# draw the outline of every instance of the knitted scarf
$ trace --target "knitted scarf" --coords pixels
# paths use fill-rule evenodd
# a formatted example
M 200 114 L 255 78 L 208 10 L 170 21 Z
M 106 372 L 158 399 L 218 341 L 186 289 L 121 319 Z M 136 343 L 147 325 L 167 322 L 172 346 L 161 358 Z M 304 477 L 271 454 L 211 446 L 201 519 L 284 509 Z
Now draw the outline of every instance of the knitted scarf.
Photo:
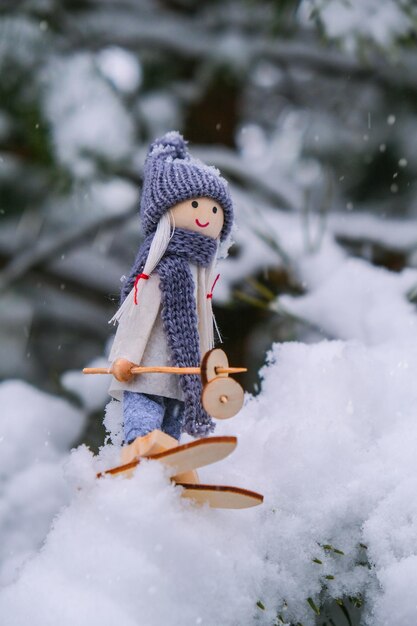
M 177 228 L 174 232 L 164 255 L 155 270 L 159 274 L 160 282 L 163 326 L 175 367 L 195 367 L 200 365 L 201 358 L 199 346 L 197 307 L 194 295 L 194 285 L 189 263 L 208 268 L 216 253 L 217 241 L 199 233 Z M 204 436 L 214 430 L 214 423 L 201 404 L 202 385 L 200 375 L 180 375 L 181 388 L 184 394 L 185 406 L 183 430 L 193 436 Z M 149 235 L 140 248 L 130 274 L 122 289 L 121 299 L 122 303 L 134 286 L 138 276 L 142 273 L 153 237 Z

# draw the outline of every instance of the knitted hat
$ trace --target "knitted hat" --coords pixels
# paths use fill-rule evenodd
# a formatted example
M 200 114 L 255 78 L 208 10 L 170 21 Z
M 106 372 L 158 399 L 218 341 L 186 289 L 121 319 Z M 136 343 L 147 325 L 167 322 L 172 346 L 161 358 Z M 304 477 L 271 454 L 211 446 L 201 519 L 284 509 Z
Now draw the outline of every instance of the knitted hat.
M 185 139 L 176 131 L 172 131 L 157 139 L 151 144 L 144 167 L 144 176 L 140 209 L 142 224 L 146 237 L 154 232 L 161 217 L 166 211 L 179 202 L 195 197 L 209 197 L 218 202 L 224 211 L 224 223 L 220 237 L 221 241 L 225 240 L 229 234 L 233 224 L 233 208 L 227 182 L 216 168 L 205 164 L 199 160 L 192 158 L 187 149 Z

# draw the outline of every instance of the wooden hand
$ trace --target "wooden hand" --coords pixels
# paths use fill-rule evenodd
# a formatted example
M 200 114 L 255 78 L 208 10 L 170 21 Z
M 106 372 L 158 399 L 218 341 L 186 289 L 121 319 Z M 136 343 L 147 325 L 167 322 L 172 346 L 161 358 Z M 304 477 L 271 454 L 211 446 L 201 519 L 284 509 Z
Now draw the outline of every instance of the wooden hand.
M 112 373 L 116 379 L 120 382 L 130 382 L 133 377 L 132 369 L 135 365 L 134 363 L 122 358 L 119 358 L 113 362 L 112 367 Z

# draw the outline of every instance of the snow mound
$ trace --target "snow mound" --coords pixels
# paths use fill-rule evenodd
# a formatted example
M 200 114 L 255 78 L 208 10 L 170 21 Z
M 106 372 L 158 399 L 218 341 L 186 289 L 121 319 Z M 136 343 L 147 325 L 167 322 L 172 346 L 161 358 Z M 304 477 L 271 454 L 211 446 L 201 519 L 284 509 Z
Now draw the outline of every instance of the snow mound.
M 214 623 L 232 623 L 236 616 L 242 618 L 253 610 L 252 576 L 247 576 L 245 582 L 235 571 L 237 561 L 243 557 L 252 568 L 254 577 L 262 572 L 262 562 L 253 546 L 253 538 L 241 544 L 242 537 L 236 517 L 190 506 L 179 499 L 179 488 L 172 487 L 158 464 L 147 463 L 132 479 L 108 479 L 86 486 L 76 494 L 72 503 L 56 521 L 41 555 L 28 566 L 17 585 L 5 590 L 0 614 L 9 616 L 3 624 L 24 624 L 30 616 L 31 624 L 115 625 L 158 624 L 192 624 L 207 623 L 207 603 Z M 86 450 L 81 449 L 74 454 L 73 463 L 81 464 L 85 470 Z M 240 608 L 230 602 L 230 598 L 237 598 Z M 30 603 L 27 598 L 27 588 L 32 589 Z M 224 532 L 217 532 L 220 524 Z
M 394 340 L 406 342 L 417 333 L 417 318 L 414 305 L 407 301 L 407 293 L 413 289 L 417 282 L 417 269 L 407 269 L 398 274 L 385 269 L 374 267 L 359 259 L 347 259 L 326 275 L 322 274 L 320 282 L 315 278 L 313 283 L 309 285 L 312 289 L 306 296 L 300 297 L 283 296 L 279 301 L 290 313 L 307 320 L 334 336 L 344 339 L 356 339 L 368 344 L 380 344 Z M 307 261 L 305 268 L 301 267 L 301 276 L 310 283 L 308 278 L 311 274 L 311 262 Z M 322 261 L 329 260 L 324 255 Z
M 289 622 L 315 623 L 315 615 L 308 602 L 309 597 L 318 605 L 324 597 L 366 596 L 367 623 L 383 626 L 394 620 L 404 626 L 417 624 L 417 611 L 410 581 L 417 579 L 417 541 L 416 470 L 417 342 L 368 346 L 353 342 L 332 341 L 310 346 L 299 344 L 275 345 L 263 373 L 264 379 L 261 395 L 248 398 L 245 407 L 236 418 L 219 424 L 217 434 L 238 434 L 239 447 L 228 459 L 200 471 L 202 482 L 233 484 L 260 491 L 265 495 L 265 505 L 244 511 L 219 511 L 196 507 L 182 499 L 161 467 L 151 461 L 139 467 L 132 479 L 114 478 L 95 480 L 96 469 L 118 457 L 118 446 L 106 445 L 97 460 L 84 446 L 73 452 L 67 472 L 75 486 L 72 501 L 57 517 L 41 552 L 26 564 L 18 580 L 0 594 L 1 626 L 100 625 L 190 626 L 197 624 L 232 626 L 240 624 L 271 626 L 279 614 Z
M 83 414 L 61 399 L 52 397 L 35 389 L 22 381 L 12 380 L 0 384 L 0 404 L 2 411 L 0 422 L 0 537 L 0 585 L 8 583 L 14 578 L 23 562 L 37 550 L 49 529 L 52 518 L 56 512 L 68 499 L 70 491 L 62 473 L 62 464 L 67 455 L 66 450 L 81 434 L 84 423 Z

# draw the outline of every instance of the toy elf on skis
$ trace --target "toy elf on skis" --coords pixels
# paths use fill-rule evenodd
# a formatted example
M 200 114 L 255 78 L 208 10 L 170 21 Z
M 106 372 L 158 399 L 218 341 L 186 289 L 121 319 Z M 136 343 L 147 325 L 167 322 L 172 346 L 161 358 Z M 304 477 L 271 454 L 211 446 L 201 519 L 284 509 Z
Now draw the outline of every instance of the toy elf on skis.
M 226 355 L 220 350 L 212 350 L 214 343 L 212 304 L 212 292 L 216 280 L 216 263 L 220 243 L 227 239 L 233 225 L 233 208 L 227 182 L 214 167 L 209 167 L 189 154 L 184 140 L 178 132 L 170 132 L 152 143 L 146 158 L 140 209 L 142 227 L 146 236 L 122 290 L 120 308 L 110 322 L 119 322 L 109 359 L 112 367 L 107 370 L 85 369 L 84 373 L 113 373 L 109 394 L 123 403 L 125 444 L 122 448 L 121 465 L 99 475 L 125 473 L 146 457 L 162 462 L 174 472 L 173 481 L 183 486 L 183 496 L 221 508 L 244 508 L 262 503 L 262 496 L 237 487 L 200 485 L 195 469 L 222 459 L 233 451 L 237 443 L 236 437 L 210 437 L 177 447 L 182 431 L 199 438 L 205 437 L 215 429 L 211 416 L 231 418 L 243 405 L 243 389 L 227 374 L 245 370 L 241 368 L 229 368 Z M 150 369 L 159 374 L 143 372 Z
M 118 321 L 118 328 L 110 355 L 114 377 L 109 394 L 123 402 L 124 432 L 127 446 L 123 451 L 123 462 L 144 452 L 145 435 L 157 429 L 178 440 L 183 431 L 194 436 L 205 436 L 214 429 L 213 421 L 201 405 L 201 378 L 195 375 L 149 374 L 134 376 L 130 372 L 134 364 L 149 365 L 197 366 L 205 352 L 214 346 L 211 289 L 216 277 L 215 269 L 219 243 L 228 237 L 233 224 L 233 208 L 227 182 L 216 170 L 191 157 L 180 133 L 171 132 L 151 144 L 146 160 L 140 209 L 142 227 L 146 238 L 139 250 L 129 276 L 122 289 L 122 304 L 112 321 Z

